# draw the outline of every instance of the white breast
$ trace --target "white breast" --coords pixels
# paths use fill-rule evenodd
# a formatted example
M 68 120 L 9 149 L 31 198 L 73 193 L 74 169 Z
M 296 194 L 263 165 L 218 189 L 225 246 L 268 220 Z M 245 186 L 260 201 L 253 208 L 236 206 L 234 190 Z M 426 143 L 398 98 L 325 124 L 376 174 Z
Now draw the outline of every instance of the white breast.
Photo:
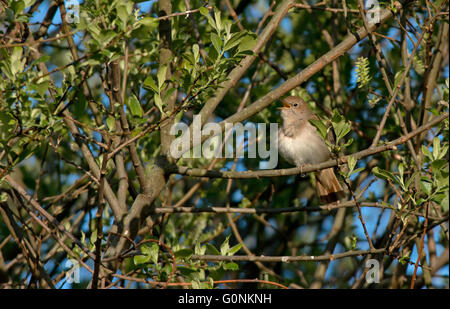
M 285 135 L 282 128 L 279 129 L 278 145 L 279 151 L 283 158 L 290 163 L 297 166 L 308 164 L 316 164 L 328 160 L 329 156 L 329 151 L 321 137 L 317 133 L 315 128 L 308 124 L 307 125 L 311 128 L 301 130 L 301 134 L 291 137 Z

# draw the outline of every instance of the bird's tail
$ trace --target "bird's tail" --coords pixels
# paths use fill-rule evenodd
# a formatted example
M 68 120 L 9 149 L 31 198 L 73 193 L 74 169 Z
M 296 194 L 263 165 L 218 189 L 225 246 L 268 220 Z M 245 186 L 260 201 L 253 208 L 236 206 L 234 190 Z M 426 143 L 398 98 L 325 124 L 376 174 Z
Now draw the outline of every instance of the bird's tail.
M 337 201 L 345 197 L 345 195 L 341 185 L 338 180 L 334 172 L 333 168 L 327 168 L 316 172 L 316 179 L 317 179 L 316 183 L 317 190 L 319 197 L 321 203 L 332 203 Z

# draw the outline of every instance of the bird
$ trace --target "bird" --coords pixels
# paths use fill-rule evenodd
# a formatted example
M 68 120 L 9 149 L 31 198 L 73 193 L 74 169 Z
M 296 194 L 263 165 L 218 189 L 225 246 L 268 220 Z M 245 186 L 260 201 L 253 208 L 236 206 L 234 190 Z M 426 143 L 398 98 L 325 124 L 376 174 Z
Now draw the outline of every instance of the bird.
M 331 154 L 322 137 L 318 134 L 317 129 L 308 121 L 311 119 L 319 119 L 309 108 L 307 104 L 302 98 L 295 96 L 289 96 L 281 100 L 283 107 L 281 107 L 281 117 L 283 121 L 282 125 L 278 130 L 278 150 L 282 157 L 289 163 L 301 168 L 308 165 L 317 164 L 326 161 L 330 158 Z M 320 202 L 328 204 L 337 202 L 344 197 L 344 191 L 336 176 L 333 167 L 315 171 L 316 179 L 316 187 Z

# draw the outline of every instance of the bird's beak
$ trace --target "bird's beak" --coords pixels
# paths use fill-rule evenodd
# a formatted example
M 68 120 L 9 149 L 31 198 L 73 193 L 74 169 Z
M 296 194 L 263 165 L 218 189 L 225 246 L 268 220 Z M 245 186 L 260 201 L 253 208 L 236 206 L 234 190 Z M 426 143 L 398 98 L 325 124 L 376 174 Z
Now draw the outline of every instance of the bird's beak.
M 290 108 L 290 105 L 283 100 L 281 101 L 283 105 L 283 107 L 280 107 L 277 109 L 281 109 Z

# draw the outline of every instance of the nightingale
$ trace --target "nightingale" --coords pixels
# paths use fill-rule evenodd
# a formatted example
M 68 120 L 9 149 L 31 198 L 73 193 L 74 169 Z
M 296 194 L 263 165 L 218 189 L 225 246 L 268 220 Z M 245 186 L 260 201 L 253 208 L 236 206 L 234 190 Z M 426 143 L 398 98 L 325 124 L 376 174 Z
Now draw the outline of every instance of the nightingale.
M 289 96 L 282 100 L 281 115 L 283 123 L 278 132 L 278 145 L 281 156 L 289 163 L 297 166 L 301 168 L 306 165 L 311 165 L 320 163 L 326 161 L 330 158 L 330 153 L 324 141 L 318 133 L 315 127 L 309 121 L 309 119 L 319 119 L 311 111 L 304 100 L 299 97 Z M 333 203 L 344 197 L 344 192 L 334 172 L 334 168 L 328 168 L 315 172 L 316 180 L 316 187 L 319 198 L 322 203 Z

